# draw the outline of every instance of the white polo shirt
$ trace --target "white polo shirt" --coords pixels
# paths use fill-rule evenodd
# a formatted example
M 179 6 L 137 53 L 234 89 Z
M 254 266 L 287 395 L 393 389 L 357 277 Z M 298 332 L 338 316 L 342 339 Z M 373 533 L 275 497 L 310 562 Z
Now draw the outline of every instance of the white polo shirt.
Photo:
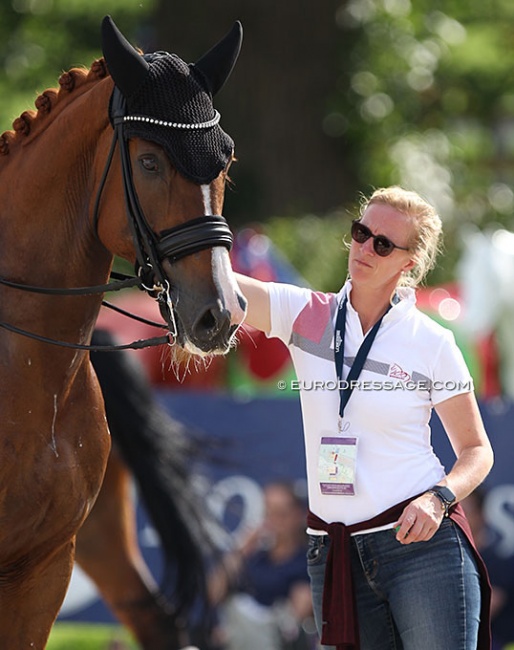
M 288 346 L 296 371 L 302 408 L 310 510 L 328 523 L 341 522 L 347 525 L 367 520 L 394 505 L 431 487 L 444 477 L 445 470 L 432 449 L 429 422 L 433 406 L 453 396 L 473 390 L 472 379 L 452 333 L 415 308 L 415 292 L 410 289 L 398 289 L 399 302 L 385 315 L 344 413 L 342 434 L 339 429 L 339 394 L 334 357 L 334 332 L 337 307 L 344 296 L 348 295 L 344 351 L 343 380 L 347 375 L 364 337 L 358 315 L 351 305 L 351 283 L 347 282 L 338 294 L 326 294 L 285 284 L 269 283 L 271 318 L 270 337 L 278 337 Z M 322 440 L 343 435 L 356 439 L 354 494 L 325 494 L 321 487 L 319 459 Z

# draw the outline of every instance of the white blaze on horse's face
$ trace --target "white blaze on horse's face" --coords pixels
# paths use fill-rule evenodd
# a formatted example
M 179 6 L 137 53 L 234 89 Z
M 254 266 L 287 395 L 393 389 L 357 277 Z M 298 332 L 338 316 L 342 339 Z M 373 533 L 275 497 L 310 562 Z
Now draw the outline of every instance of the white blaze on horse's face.
M 208 215 L 212 214 L 211 190 L 210 185 L 200 185 L 201 190 L 203 199 L 204 209 L 204 215 Z
M 218 353 L 224 353 L 234 344 L 237 331 L 244 319 L 246 311 L 245 302 L 237 283 L 232 268 L 228 250 L 222 246 L 215 246 L 211 250 L 212 277 L 220 298 L 222 310 L 230 313 L 230 328 L 231 334 L 227 350 L 219 350 Z M 203 199 L 204 216 L 213 214 L 210 185 L 200 185 Z M 207 354 L 190 341 L 186 340 L 183 347 L 190 353 L 202 356 Z
M 231 339 L 231 343 L 235 341 L 236 334 L 246 315 L 246 307 L 242 307 L 245 303 L 234 275 L 228 251 L 223 247 L 214 247 L 212 250 L 212 265 L 213 279 L 221 297 L 225 308 L 231 313 L 231 326 L 234 330 Z M 211 199 L 211 190 L 210 185 L 201 185 L 204 204 L 204 214 L 207 215 L 213 214 Z
M 234 337 L 246 314 L 246 309 L 242 308 L 240 290 L 234 275 L 228 251 L 223 247 L 216 247 L 212 249 L 212 258 L 213 278 L 218 289 L 223 298 L 224 306 L 231 314 L 231 326 L 236 326 L 232 337 Z

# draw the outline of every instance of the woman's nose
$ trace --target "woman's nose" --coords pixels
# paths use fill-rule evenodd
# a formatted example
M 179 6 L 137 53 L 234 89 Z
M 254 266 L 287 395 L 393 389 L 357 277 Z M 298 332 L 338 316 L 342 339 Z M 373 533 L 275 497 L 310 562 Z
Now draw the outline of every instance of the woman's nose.
M 374 247 L 374 241 L 372 237 L 370 237 L 361 245 L 362 251 L 368 254 L 375 254 Z

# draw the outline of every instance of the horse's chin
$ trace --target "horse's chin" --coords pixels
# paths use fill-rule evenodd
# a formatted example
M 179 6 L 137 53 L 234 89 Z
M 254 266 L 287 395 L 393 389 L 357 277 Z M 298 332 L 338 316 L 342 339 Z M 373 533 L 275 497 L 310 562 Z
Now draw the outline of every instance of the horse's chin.
M 236 344 L 230 341 L 222 346 L 218 345 L 214 348 L 209 346 L 206 350 L 205 347 L 201 347 L 189 340 L 183 340 L 180 344 L 185 353 L 205 359 L 214 356 L 222 356 L 227 354 Z
M 194 356 L 201 358 L 207 358 L 213 354 L 217 354 L 214 352 L 203 350 L 189 340 L 187 340 L 183 342 L 182 341 L 181 346 L 185 353 Z
M 189 341 L 185 341 L 177 339 L 175 345 L 168 347 L 166 359 L 163 356 L 163 364 L 166 364 L 168 369 L 173 372 L 179 383 L 183 382 L 190 373 L 201 373 L 207 371 L 215 356 L 224 354 L 225 352 L 217 349 L 207 351 L 203 350 Z

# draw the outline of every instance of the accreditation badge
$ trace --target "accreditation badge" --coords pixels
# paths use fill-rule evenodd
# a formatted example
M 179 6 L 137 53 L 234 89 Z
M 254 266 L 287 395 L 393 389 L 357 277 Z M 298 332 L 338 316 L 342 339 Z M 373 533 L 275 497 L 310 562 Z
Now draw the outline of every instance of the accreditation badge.
M 322 436 L 319 449 L 318 466 L 318 476 L 321 493 L 327 495 L 342 495 L 351 496 L 355 495 L 355 482 L 357 441 L 357 437 L 345 437 L 327 434 Z

